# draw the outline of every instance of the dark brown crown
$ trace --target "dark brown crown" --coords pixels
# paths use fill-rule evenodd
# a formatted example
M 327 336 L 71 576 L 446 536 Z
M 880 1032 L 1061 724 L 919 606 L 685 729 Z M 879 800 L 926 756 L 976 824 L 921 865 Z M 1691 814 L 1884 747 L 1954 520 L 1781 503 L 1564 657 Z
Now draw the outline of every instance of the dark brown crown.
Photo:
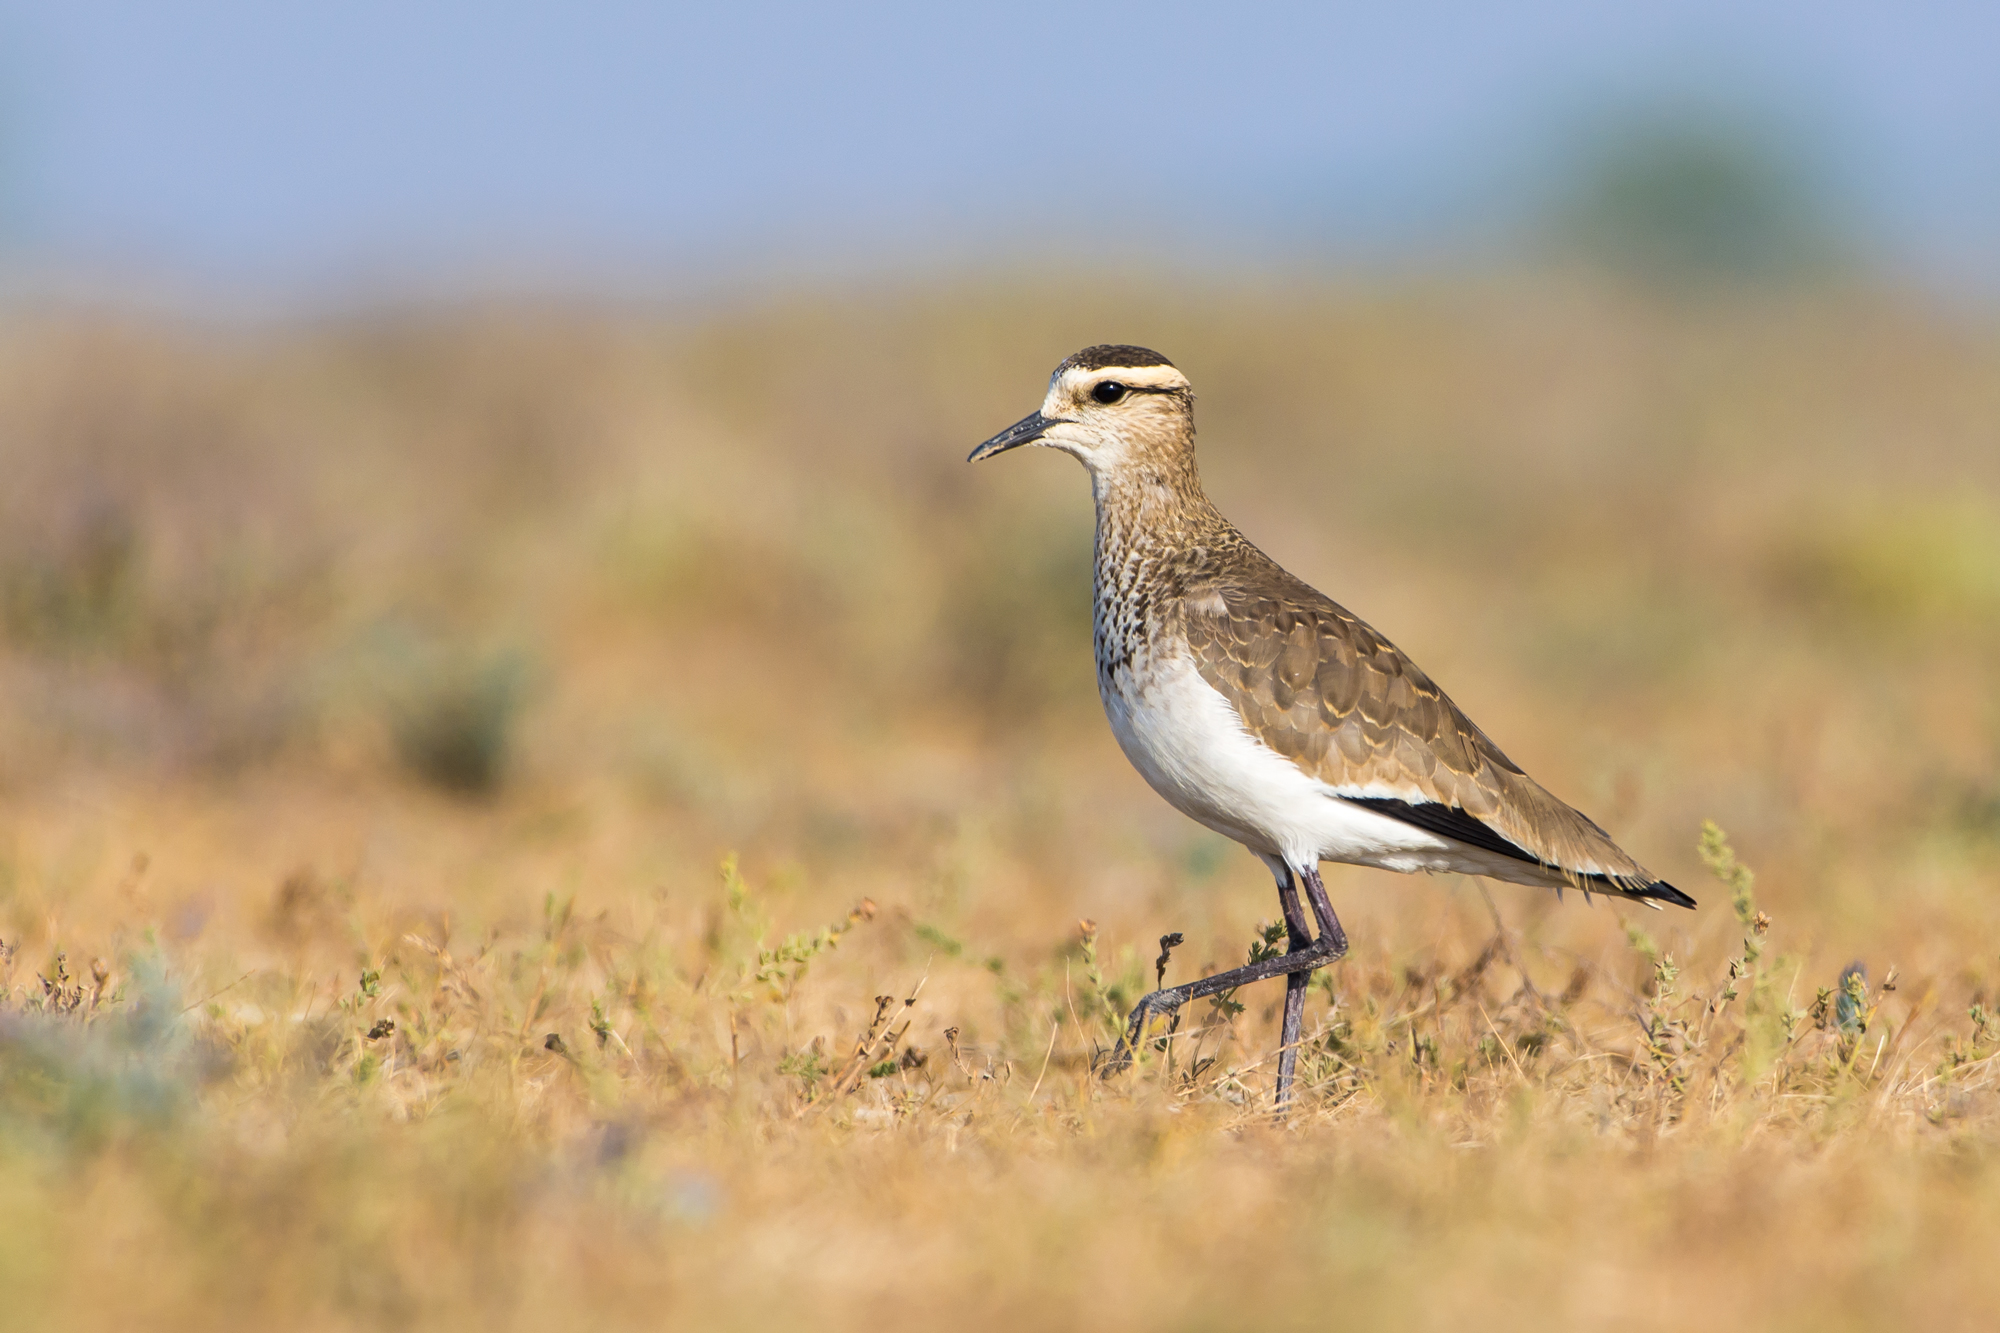
M 1114 344 L 1088 347 L 1068 357 L 1056 368 L 1055 375 L 1059 376 L 1067 370 L 1078 369 L 1088 372 L 1112 367 L 1133 368 L 1160 366 L 1173 367 L 1173 363 L 1156 352 L 1139 346 Z

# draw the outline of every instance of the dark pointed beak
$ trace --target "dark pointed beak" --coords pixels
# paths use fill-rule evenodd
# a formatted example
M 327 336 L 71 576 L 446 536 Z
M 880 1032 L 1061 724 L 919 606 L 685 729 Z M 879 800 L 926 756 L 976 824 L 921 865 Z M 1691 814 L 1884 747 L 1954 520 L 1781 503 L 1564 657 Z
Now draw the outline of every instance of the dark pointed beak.
M 967 462 L 976 462 L 1039 439 L 1053 426 L 1065 423 L 1060 419 L 1050 419 L 1037 411 L 987 440 L 972 451 Z

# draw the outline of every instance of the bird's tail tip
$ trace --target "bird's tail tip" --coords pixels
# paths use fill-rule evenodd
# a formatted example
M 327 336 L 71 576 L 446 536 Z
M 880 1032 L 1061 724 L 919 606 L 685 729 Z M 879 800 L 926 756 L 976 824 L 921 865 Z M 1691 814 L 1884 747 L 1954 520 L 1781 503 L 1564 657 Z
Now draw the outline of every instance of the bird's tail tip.
M 1696 899 L 1661 879 L 1629 889 L 1632 896 L 1639 898 L 1654 906 L 1664 904 L 1690 909 L 1697 908 Z
M 1663 880 L 1598 874 L 1581 876 L 1577 884 L 1585 893 L 1604 892 L 1636 901 L 1656 910 L 1666 905 L 1692 909 L 1697 907 L 1696 899 Z

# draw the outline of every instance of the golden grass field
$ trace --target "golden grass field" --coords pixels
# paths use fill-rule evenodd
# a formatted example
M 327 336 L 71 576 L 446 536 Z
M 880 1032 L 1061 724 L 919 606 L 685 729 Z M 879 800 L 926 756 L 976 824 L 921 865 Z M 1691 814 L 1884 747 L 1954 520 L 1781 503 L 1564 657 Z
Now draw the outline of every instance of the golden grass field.
M 527 306 L 249 326 L 16 312 L 0 353 L 0 1325 L 78 1329 L 807 1328 L 1973 1329 L 2000 1314 L 2000 761 L 2000 324 L 1867 289 L 1660 300 L 1559 277 L 1348 284 L 1105 282 L 1096 294 L 1001 280 L 650 315 Z M 1694 914 L 1328 866 L 1354 952 L 1314 984 L 1297 1113 L 1269 1117 L 1278 985 L 1190 1008 L 1172 1041 L 1108 1084 L 1089 1071 L 1174 930 L 1169 980 L 1241 961 L 1277 908 L 1263 867 L 1168 809 L 1125 764 L 1100 716 L 1089 658 L 1089 493 L 1074 463 L 1040 452 L 967 468 L 970 445 L 1031 409 L 1063 353 L 1114 339 L 1159 347 L 1194 378 L 1210 493 L 1264 549 L 1396 639 L 1520 762 L 1702 903 Z

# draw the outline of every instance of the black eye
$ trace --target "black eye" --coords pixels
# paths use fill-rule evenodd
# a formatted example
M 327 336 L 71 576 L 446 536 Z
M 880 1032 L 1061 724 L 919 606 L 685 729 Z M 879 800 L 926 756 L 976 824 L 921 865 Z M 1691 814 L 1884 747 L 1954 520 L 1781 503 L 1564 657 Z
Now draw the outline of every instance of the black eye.
M 1116 403 L 1126 396 L 1128 390 L 1126 386 L 1116 381 L 1105 381 L 1097 384 L 1092 391 L 1092 396 L 1098 403 L 1107 405 Z

